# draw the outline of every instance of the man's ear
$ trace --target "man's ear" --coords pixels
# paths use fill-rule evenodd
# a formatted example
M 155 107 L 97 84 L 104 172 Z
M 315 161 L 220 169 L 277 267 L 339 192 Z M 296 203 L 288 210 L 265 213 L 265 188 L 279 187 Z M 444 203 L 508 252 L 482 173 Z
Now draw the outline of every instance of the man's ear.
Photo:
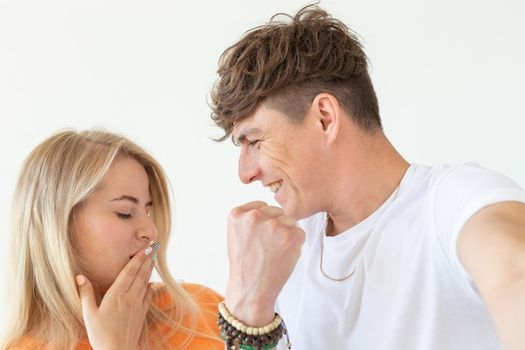
M 328 93 L 320 93 L 313 99 L 311 106 L 311 110 L 314 114 L 319 127 L 326 139 L 327 144 L 332 144 L 336 139 L 338 135 L 342 115 L 340 105 L 337 99 L 332 95 Z

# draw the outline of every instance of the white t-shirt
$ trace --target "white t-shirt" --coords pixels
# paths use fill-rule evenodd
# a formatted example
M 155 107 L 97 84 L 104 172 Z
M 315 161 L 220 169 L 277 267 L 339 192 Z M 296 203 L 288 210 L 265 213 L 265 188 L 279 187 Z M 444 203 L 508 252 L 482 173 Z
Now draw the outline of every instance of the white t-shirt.
M 393 194 L 379 209 L 361 223 L 334 237 L 325 237 L 324 232 L 325 213 L 319 213 L 300 222 L 307 235 L 299 261 L 279 297 L 277 308 L 287 325 L 293 349 L 300 350 L 470 350 L 501 349 L 495 327 L 471 278 L 459 261 L 456 250 L 456 240 L 461 228 L 470 217 L 482 208 L 494 203 L 508 200 L 525 202 L 525 191 L 507 177 L 470 163 L 452 167 L 411 165 L 401 182 L 397 195 Z M 324 247 L 323 269 L 330 277 L 341 278 L 354 271 L 351 277 L 341 282 L 329 280 L 320 273 L 320 242 L 322 238 Z M 286 349 L 283 339 L 277 349 Z

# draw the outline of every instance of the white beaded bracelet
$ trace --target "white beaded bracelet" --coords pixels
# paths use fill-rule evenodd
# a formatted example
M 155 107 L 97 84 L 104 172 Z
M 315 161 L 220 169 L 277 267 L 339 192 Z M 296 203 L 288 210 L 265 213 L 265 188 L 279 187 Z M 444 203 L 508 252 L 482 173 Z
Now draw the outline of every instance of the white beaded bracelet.
M 282 318 L 277 314 L 272 322 L 264 326 L 260 327 L 251 327 L 246 325 L 242 322 L 233 317 L 227 309 L 223 300 L 218 306 L 219 311 L 223 318 L 230 324 L 239 331 L 240 331 L 249 335 L 262 335 L 267 334 L 271 332 L 277 328 L 282 322 Z

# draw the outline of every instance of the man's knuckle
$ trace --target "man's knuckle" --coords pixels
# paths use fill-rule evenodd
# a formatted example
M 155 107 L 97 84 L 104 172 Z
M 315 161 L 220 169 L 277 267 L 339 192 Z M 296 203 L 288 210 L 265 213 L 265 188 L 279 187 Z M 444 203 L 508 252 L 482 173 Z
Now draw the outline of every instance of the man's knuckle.
M 249 211 L 246 216 L 247 218 L 247 222 L 252 225 L 260 221 L 262 217 L 262 215 L 261 210 L 257 209 L 255 209 L 250 211 Z
M 237 207 L 233 208 L 230 212 L 230 217 L 238 217 L 243 211 L 242 207 Z
M 275 218 L 274 218 L 267 220 L 267 225 L 269 229 L 271 232 L 275 232 L 279 230 L 281 225 L 280 225 L 279 221 Z

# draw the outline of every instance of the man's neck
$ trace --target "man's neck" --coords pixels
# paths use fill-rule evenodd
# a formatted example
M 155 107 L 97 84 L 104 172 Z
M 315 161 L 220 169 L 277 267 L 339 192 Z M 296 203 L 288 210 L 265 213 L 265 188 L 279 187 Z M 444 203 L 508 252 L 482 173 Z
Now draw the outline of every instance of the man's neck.
M 327 211 L 330 218 L 327 227 L 327 235 L 334 236 L 356 225 L 374 213 L 396 190 L 410 165 L 395 149 L 384 136 L 380 136 L 370 145 L 363 148 L 362 152 L 358 152 L 351 161 L 343 162 L 343 166 L 335 183 L 337 184 L 332 193 L 334 197 L 330 207 Z

